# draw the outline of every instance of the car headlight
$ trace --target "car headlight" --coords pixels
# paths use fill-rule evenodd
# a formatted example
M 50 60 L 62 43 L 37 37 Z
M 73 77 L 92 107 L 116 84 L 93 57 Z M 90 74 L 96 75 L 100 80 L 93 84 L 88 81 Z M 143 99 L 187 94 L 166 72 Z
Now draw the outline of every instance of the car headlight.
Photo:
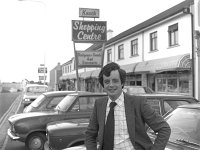
M 9 122 L 10 126 L 10 130 L 13 132 L 15 132 L 15 129 L 13 124 Z
M 25 97 L 24 101 L 30 101 L 30 99 L 26 98 Z
M 46 138 L 48 142 L 49 140 L 49 134 L 47 129 L 46 131 Z

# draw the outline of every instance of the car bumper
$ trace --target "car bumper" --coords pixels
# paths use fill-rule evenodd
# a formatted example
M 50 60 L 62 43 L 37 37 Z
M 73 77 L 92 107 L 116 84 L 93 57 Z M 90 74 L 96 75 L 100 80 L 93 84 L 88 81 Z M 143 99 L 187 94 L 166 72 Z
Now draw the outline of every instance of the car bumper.
M 24 108 L 32 103 L 32 101 L 23 101 Z
M 48 141 L 46 141 L 44 145 L 44 150 L 55 150 L 51 148 L 50 147 Z
M 8 136 L 13 140 L 19 140 L 21 138 L 17 136 L 11 131 L 10 127 L 7 131 Z

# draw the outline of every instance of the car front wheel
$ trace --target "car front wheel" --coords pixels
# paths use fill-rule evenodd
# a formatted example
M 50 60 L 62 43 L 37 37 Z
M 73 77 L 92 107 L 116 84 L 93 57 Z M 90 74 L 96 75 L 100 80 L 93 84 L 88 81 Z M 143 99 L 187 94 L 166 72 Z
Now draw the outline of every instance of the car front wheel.
M 46 140 L 46 138 L 45 134 L 41 133 L 37 132 L 39 133 L 33 133 L 30 135 L 28 137 L 25 142 L 25 144 L 26 150 L 43 150 L 44 148 L 44 144 Z

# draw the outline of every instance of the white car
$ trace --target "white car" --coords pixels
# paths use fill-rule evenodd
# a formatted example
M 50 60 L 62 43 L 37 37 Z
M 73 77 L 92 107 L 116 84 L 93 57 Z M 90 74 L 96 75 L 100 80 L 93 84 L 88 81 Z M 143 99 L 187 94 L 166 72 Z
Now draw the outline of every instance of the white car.
M 25 88 L 23 96 L 23 99 L 22 103 L 24 106 L 24 108 L 33 102 L 37 97 L 43 93 L 48 91 L 48 87 L 47 85 L 33 84 L 28 84 Z

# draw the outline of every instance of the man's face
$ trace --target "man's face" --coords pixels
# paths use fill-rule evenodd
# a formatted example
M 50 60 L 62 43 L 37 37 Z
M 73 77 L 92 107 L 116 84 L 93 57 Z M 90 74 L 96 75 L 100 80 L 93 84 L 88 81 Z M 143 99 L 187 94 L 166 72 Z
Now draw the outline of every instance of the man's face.
M 111 71 L 111 73 L 109 77 L 106 77 L 104 74 L 103 77 L 104 91 L 107 93 L 111 100 L 116 100 L 120 95 L 122 91 L 122 84 L 120 78 L 120 76 L 118 70 L 113 70 L 115 71 Z

